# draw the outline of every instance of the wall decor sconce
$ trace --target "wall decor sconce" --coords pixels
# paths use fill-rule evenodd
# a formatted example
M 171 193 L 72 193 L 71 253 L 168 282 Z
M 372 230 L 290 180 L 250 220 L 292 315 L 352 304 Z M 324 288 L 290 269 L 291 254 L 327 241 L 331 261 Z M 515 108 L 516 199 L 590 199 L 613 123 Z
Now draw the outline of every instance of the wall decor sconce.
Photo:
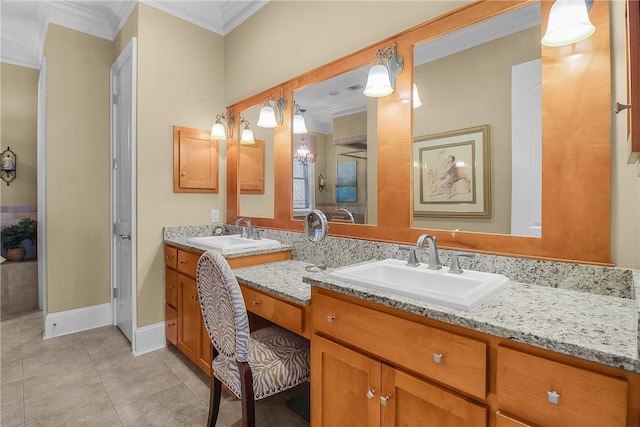
M 595 28 L 589 19 L 588 10 L 592 5 L 592 0 L 556 0 L 550 9 L 547 29 L 541 41 L 542 46 L 555 47 L 563 46 L 581 41 L 589 37 L 595 32 Z
M 326 183 L 325 179 L 321 173 L 318 178 L 318 189 L 321 193 L 322 192 L 326 190 Z
M 284 113 L 288 104 L 284 96 L 284 91 L 281 87 L 279 96 L 277 99 L 272 95 L 268 95 L 265 99 L 265 103 L 260 111 L 257 126 L 265 128 L 274 128 L 284 123 Z M 278 114 L 278 119 L 276 119 L 276 110 Z
M 240 125 L 244 124 L 246 126 L 245 127 L 242 131 L 240 140 L 240 144 L 245 145 L 255 144 L 255 142 L 253 132 L 249 127 L 249 121 L 242 117 L 241 118 Z
M 0 178 L 5 181 L 7 185 L 16 178 L 16 174 L 17 156 L 8 146 L 7 149 L 3 151 L 1 155 L 0 172 Z
M 394 42 L 390 48 L 385 48 L 377 50 L 377 63 L 369 70 L 367 84 L 364 90 L 364 95 L 371 97 L 381 97 L 389 95 L 394 92 L 397 75 L 402 71 L 404 62 L 402 57 L 396 54 L 397 43 Z
M 418 91 L 417 85 L 413 82 L 412 102 L 414 110 L 415 108 L 419 108 L 422 104 Z
M 220 114 L 216 116 L 216 122 L 212 125 L 211 134 L 211 139 L 222 140 L 227 140 L 227 135 L 225 126 L 222 122 L 224 119 L 227 123 L 227 127 L 229 130 L 229 138 L 233 138 L 233 131 L 235 124 L 235 119 L 234 114 L 232 109 L 230 109 L 228 115 L 226 113 Z
M 306 110 L 305 109 L 301 109 L 299 105 L 294 103 L 295 108 L 295 112 L 293 118 L 293 134 L 304 134 L 308 133 L 308 132 L 303 114 Z

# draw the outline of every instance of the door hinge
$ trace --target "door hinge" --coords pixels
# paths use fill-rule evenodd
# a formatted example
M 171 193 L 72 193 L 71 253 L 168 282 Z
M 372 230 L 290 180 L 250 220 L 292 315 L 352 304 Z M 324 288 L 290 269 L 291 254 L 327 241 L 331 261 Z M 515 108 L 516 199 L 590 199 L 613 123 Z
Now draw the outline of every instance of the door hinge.
M 118 290 L 117 288 L 113 288 L 113 298 L 117 298 L 118 296 Z
M 112 166 L 114 170 L 117 169 L 118 169 L 118 163 L 117 159 L 113 159 L 112 162 Z
M 119 104 L 119 101 L 120 95 L 114 94 L 113 95 L 113 104 Z

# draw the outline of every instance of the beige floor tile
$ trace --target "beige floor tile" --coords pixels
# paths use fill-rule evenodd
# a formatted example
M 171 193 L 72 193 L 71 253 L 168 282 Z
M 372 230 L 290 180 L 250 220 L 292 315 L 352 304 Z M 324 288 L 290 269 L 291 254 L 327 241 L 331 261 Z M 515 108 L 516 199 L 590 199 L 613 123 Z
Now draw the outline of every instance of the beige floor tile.
M 21 407 L 11 410 L 1 410 L 1 416 L 0 425 L 3 427 L 24 427 L 24 406 L 19 406 Z
M 186 357 L 175 350 L 168 350 L 158 354 L 164 362 L 189 389 L 206 405 L 209 400 L 209 378 L 198 368 L 190 362 L 187 362 Z
M 43 329 L 40 325 L 40 327 L 20 327 L 21 335 L 21 342 L 26 343 L 34 339 L 39 340 L 43 340 Z
M 82 358 L 61 361 L 58 365 L 47 370 L 42 371 L 38 374 L 24 378 L 24 399 L 26 404 L 42 400 L 46 400 L 75 389 L 90 385 L 101 381 L 90 359 L 86 356 Z
M 131 344 L 125 336 L 117 329 L 114 331 L 110 331 L 109 333 L 97 335 L 89 335 L 81 336 L 90 356 L 94 359 L 115 353 L 127 351 L 131 352 Z
M 207 425 L 207 421 L 208 413 L 205 411 L 206 412 L 193 419 L 180 426 L 181 427 L 203 427 Z M 217 423 L 219 427 L 224 427 L 221 423 Z
M 0 360 L 5 361 L 21 358 L 21 334 L 19 326 L 15 326 L 17 327 L 3 329 L 0 335 Z
M 0 366 L 0 382 L 4 383 L 22 379 L 23 377 L 22 359 L 14 359 L 6 360 L 2 359 Z
M 23 380 L 18 380 L 9 383 L 5 383 L 0 386 L 0 407 L 3 413 L 6 410 L 10 410 L 22 407 L 24 403 L 23 394 Z
M 87 350 L 79 336 L 75 334 L 68 335 L 45 340 L 37 336 L 22 344 L 21 349 L 23 358 L 34 357 L 44 362 L 49 359 L 64 360 L 77 358 L 81 354 L 88 354 Z
M 103 413 L 114 409 L 110 399 L 104 387 L 101 383 L 96 383 L 85 386 L 76 387 L 68 393 L 60 394 L 48 399 L 25 405 L 25 426 L 42 426 L 67 425 L 84 421 Z
M 68 355 L 68 357 L 64 359 L 60 359 L 54 358 L 44 359 L 41 357 L 34 356 L 23 358 L 23 374 L 25 378 L 37 375 L 44 375 L 61 370 L 69 369 L 72 370 L 77 366 L 93 366 L 92 362 L 88 354 L 81 352 L 82 353 Z
M 184 384 L 179 384 L 175 386 L 120 408 L 117 408 L 117 412 L 125 427 L 150 426 L 179 426 L 189 421 L 206 413 L 206 407 L 188 390 Z
M 149 396 L 181 383 L 175 374 L 165 365 L 160 361 L 161 365 L 153 365 L 142 367 L 134 371 L 114 376 L 103 378 L 103 383 L 109 394 L 115 407 L 119 408 L 132 402 Z
M 155 352 L 150 353 L 136 357 L 132 354 L 130 350 L 127 350 L 93 359 L 93 363 L 99 374 L 103 380 L 113 377 L 129 374 L 133 374 L 141 369 L 152 367 L 162 368 L 166 368 L 166 366 Z
M 109 411 L 76 424 L 73 424 L 73 427 L 122 427 L 122 424 L 115 410 Z

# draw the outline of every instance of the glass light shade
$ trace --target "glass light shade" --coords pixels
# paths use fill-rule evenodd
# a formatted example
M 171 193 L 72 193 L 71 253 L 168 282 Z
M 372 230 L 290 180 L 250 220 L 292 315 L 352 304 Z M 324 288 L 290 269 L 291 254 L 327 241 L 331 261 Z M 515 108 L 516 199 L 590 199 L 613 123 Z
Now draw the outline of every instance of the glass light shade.
M 371 97 L 380 97 L 389 95 L 393 92 L 393 88 L 391 85 L 388 69 L 383 64 L 376 64 L 369 70 L 367 84 L 364 90 L 364 95 Z
M 422 103 L 420 99 L 418 91 L 417 86 L 414 82 L 413 85 L 413 93 L 412 97 L 413 103 L 413 107 L 414 109 L 419 107 L 423 104 Z
M 306 164 L 315 162 L 315 153 L 311 152 L 308 148 L 304 142 L 296 151 L 294 156 L 297 161 L 302 164 Z
M 242 132 L 241 137 L 240 144 L 244 144 L 246 145 L 255 143 L 255 142 L 252 129 L 244 129 Z
M 257 126 L 265 128 L 273 128 L 277 127 L 277 123 L 274 110 L 271 106 L 266 105 L 261 108 L 258 121 L 256 122 Z
M 557 0 L 552 6 L 549 15 L 547 30 L 541 41 L 542 45 L 546 46 L 555 47 L 562 46 L 578 42 L 587 38 L 595 32 L 595 28 L 590 21 L 588 14 L 586 3 L 584 0 Z
M 293 134 L 304 134 L 308 133 L 308 132 L 304 118 L 301 114 L 295 114 L 293 117 Z
M 216 123 L 212 126 L 211 133 L 211 139 L 221 140 L 223 139 L 227 139 L 226 132 L 224 127 L 225 126 L 220 123 Z

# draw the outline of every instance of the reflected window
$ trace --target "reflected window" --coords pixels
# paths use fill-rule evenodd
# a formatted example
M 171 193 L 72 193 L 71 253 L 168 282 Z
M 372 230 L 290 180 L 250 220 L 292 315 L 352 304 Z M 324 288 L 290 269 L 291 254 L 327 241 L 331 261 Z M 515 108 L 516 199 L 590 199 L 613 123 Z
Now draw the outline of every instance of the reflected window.
M 311 210 L 315 208 L 314 174 L 314 163 L 302 163 L 294 158 L 293 163 L 293 202 L 294 216 L 306 215 Z

